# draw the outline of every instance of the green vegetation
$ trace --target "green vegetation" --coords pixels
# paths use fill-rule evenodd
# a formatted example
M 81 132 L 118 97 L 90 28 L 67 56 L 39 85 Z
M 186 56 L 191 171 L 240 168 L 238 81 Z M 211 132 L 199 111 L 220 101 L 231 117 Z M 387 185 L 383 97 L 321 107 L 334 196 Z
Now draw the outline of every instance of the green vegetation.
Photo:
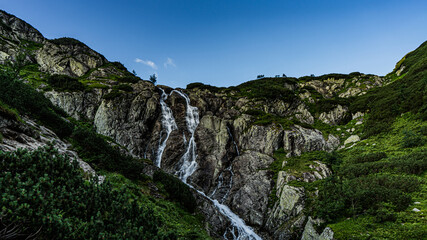
M 276 124 L 280 125 L 285 129 L 290 129 L 290 126 L 299 123 L 298 121 L 285 118 L 277 116 L 277 115 L 267 113 L 263 111 L 254 109 L 249 110 L 244 113 L 247 114 L 254 116 L 255 118 L 254 122 L 251 124 L 263 126 L 264 125 Z
M 227 88 L 222 88 L 209 85 L 201 83 L 202 82 L 194 82 L 196 83 L 191 83 L 187 85 L 186 89 L 194 89 L 199 88 L 197 89 L 205 90 L 205 89 L 209 91 L 214 93 L 217 92 L 221 92 L 219 91 L 224 90 Z
M 43 94 L 38 92 L 30 86 L 23 83 L 23 82 L 16 80 L 14 75 L 7 71 L 0 71 L 0 100 L 4 103 L 20 112 L 31 116 L 35 119 L 43 123 L 47 127 L 51 129 L 61 137 L 69 136 L 72 131 L 72 125 L 62 118 L 65 117 L 65 112 L 52 104 L 49 100 L 45 98 Z
M 125 186 L 126 192 L 132 196 L 132 199 L 134 199 L 147 208 L 154 210 L 154 216 L 162 220 L 162 232 L 173 232 L 180 239 L 211 239 L 204 229 L 203 220 L 203 216 L 199 214 L 191 213 L 183 209 L 181 203 L 170 202 L 176 200 L 171 198 L 171 194 L 164 190 L 164 185 L 160 183 L 157 183 L 158 192 L 153 193 L 153 182 L 149 179 L 142 182 L 140 181 L 132 181 L 116 173 L 106 173 L 107 180 L 113 185 L 114 189 L 121 189 Z M 176 181 L 180 181 L 177 178 Z
M 118 84 L 120 85 L 113 86 L 113 90 L 121 90 L 127 92 L 132 92 L 133 90 L 133 89 L 130 85 L 126 84 Z
M 110 239 L 173 239 L 177 236 L 170 232 L 161 231 L 162 222 L 154 213 L 152 209 L 147 208 L 131 198 L 125 187 L 115 191 L 109 183 L 97 184 L 95 178 L 91 181 L 85 181 L 77 163 L 70 164 L 68 158 L 62 156 L 56 151 L 51 148 L 44 148 L 31 152 L 20 150 L 10 153 L 0 152 L 0 190 L 1 194 L 0 203 L 1 207 L 0 218 L 5 226 L 10 225 L 22 231 L 17 233 L 26 236 L 38 232 L 37 236 L 42 239 L 97 239 L 101 238 Z
M 136 83 L 141 80 L 139 77 L 133 76 L 125 76 L 123 77 L 118 77 L 114 79 L 118 81 L 120 82 L 129 83 Z
M 71 77 L 66 75 L 52 75 L 48 77 L 47 81 L 50 85 L 52 87 L 56 90 L 59 91 L 83 91 L 85 88 L 83 84 L 76 78 Z
M 74 129 L 70 141 L 72 142 L 74 149 L 78 152 L 79 156 L 89 163 L 94 165 L 98 169 L 103 169 L 108 171 L 121 173 L 126 177 L 130 179 L 144 179 L 145 177 L 142 173 L 144 166 L 142 160 L 135 159 L 130 156 L 126 156 L 121 153 L 119 148 L 111 146 L 104 138 L 89 127 L 79 123 Z
M 9 119 L 17 121 L 22 121 L 18 113 L 15 109 L 11 108 L 8 105 L 4 104 L 0 99 L 0 115 L 2 118 Z
M 190 212 L 194 212 L 196 207 L 196 201 L 188 186 L 177 178 L 162 171 L 157 171 L 154 173 L 153 180 L 156 182 L 161 183 L 163 187 L 169 195 L 170 199 L 174 200 L 181 204 L 184 208 Z
M 329 225 L 334 231 L 338 239 L 420 239 L 427 234 L 427 220 L 421 217 L 427 212 L 427 184 L 426 180 L 427 160 L 427 151 L 425 130 L 427 122 L 419 120 L 416 114 L 407 113 L 397 118 L 391 126 L 388 132 L 369 137 L 360 144 L 352 148 L 339 151 L 338 160 L 333 162 L 331 166 L 335 174 L 319 185 L 319 197 L 314 200 L 313 206 L 317 216 L 327 220 Z M 417 141 L 424 144 L 413 144 L 413 134 L 409 137 L 409 145 L 405 143 L 408 132 L 416 134 Z M 420 213 L 412 211 L 414 207 L 420 209 Z M 420 202 L 420 205 L 413 205 L 415 201 Z
M 284 101 L 289 103 L 294 102 L 297 98 L 294 92 L 287 87 L 287 84 L 291 86 L 296 84 L 296 78 L 265 78 L 246 82 L 235 87 L 232 87 L 229 89 L 237 91 L 238 96 L 259 99 L 267 100 L 280 99 Z
M 405 65 L 404 76 L 399 80 L 381 88 L 377 88 L 370 91 L 366 94 L 356 98 L 352 102 L 350 106 L 350 111 L 354 113 L 359 111 L 364 112 L 369 111 L 369 116 L 365 125 L 365 138 L 383 132 L 388 131 L 394 119 L 403 113 L 410 112 L 417 114 L 420 119 L 427 120 L 427 41 L 416 50 L 408 54 L 400 64 Z
M 49 40 L 51 43 L 59 45 L 74 45 L 82 47 L 84 47 L 88 48 L 87 45 L 76 39 L 67 37 L 61 37 L 63 38 L 58 38 Z

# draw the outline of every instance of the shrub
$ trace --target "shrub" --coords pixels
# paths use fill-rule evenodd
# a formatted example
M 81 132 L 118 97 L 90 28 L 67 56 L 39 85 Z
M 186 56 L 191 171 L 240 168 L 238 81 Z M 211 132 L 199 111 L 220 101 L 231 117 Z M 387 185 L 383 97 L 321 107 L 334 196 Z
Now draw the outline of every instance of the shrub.
M 170 198 L 177 201 L 186 209 L 190 212 L 194 212 L 196 207 L 196 201 L 189 187 L 184 183 L 177 178 L 173 176 L 162 171 L 156 171 L 153 176 L 153 180 L 162 184 L 167 192 L 169 193 Z
M 5 104 L 0 100 L 0 117 L 17 121 L 20 120 L 19 114 L 18 113 L 15 109 L 11 109 L 10 107 Z
M 387 157 L 386 153 L 384 152 L 377 152 L 375 153 L 370 153 L 366 154 L 358 155 L 354 157 L 349 160 L 349 163 L 358 163 L 373 162 L 378 161 Z
M 197 88 L 203 90 L 205 89 L 211 92 L 218 92 L 225 88 L 221 88 L 205 84 L 198 82 L 194 82 L 196 83 L 191 83 L 186 86 L 186 89 L 195 89 Z
M 315 207 L 317 215 L 329 221 L 342 217 L 355 215 L 367 212 L 377 211 L 385 203 L 389 204 L 394 211 L 400 211 L 408 207 L 411 202 L 411 197 L 407 194 L 419 190 L 420 183 L 415 177 L 386 175 L 369 175 L 351 179 L 339 180 L 336 178 L 327 179 L 324 183 L 319 192 L 319 199 Z
M 77 125 L 74 130 L 71 136 L 73 145 L 80 156 L 87 162 L 95 164 L 98 168 L 121 173 L 128 178 L 133 179 L 145 179 L 145 177 L 142 173 L 144 166 L 142 160 L 139 160 L 126 155 L 121 154 L 120 149 L 112 146 L 100 135 L 96 133 L 93 129 L 81 125 Z
M 418 153 L 413 153 L 400 157 L 396 157 L 388 159 L 384 161 L 368 162 L 357 163 L 345 165 L 340 167 L 338 174 L 347 178 L 354 178 L 375 173 L 384 172 L 392 172 L 412 174 L 422 174 L 427 168 L 427 161 L 424 160 L 427 159 L 427 152 L 416 152 Z
M 162 224 L 161 220 L 155 216 L 152 210 L 138 204 L 126 192 L 126 188 L 119 190 L 113 190 L 112 186 L 108 183 L 99 184 L 94 181 L 85 181 L 77 162 L 73 161 L 70 165 L 70 160 L 51 148 L 45 148 L 30 152 L 22 149 L 11 153 L 0 152 L 0 191 L 2 195 L 0 199 L 2 223 L 6 225 L 11 224 L 18 226 L 25 226 L 20 233 L 26 235 L 40 231 L 37 237 L 41 239 L 165 239 L 175 238 L 172 236 L 168 236 L 160 232 L 159 228 Z
M 402 147 L 405 148 L 409 148 L 416 147 L 424 145 L 425 141 L 425 140 L 421 133 L 416 133 L 412 131 L 408 130 L 404 130 L 406 131 L 403 131 L 404 136 L 402 142 Z
M 61 37 L 63 38 L 59 38 L 48 40 L 52 43 L 59 45 L 75 45 L 83 47 L 88 47 L 85 44 L 78 40 L 73 38 L 65 37 Z
M 130 85 L 126 84 L 119 84 L 121 85 L 113 86 L 114 91 L 115 90 L 120 90 L 128 92 L 132 92 L 134 90 Z
M 121 62 L 115 61 L 116 62 L 111 62 L 109 63 L 118 69 L 125 72 L 129 71 L 127 69 Z
M 81 91 L 85 89 L 84 85 L 75 78 L 65 75 L 52 75 L 48 77 L 47 81 L 55 90 L 64 91 Z
M 328 99 L 322 98 L 315 104 L 316 112 L 322 113 L 323 112 L 329 112 L 336 108 L 339 105 L 344 106 L 348 106 L 349 104 L 349 100 L 345 98 L 340 98 L 336 97 L 338 98 Z
M 130 76 L 119 77 L 118 76 L 117 81 L 121 82 L 130 83 L 136 83 L 141 80 L 140 78 L 132 75 Z
M 249 81 L 239 85 L 233 89 L 237 90 L 239 95 L 245 97 L 258 99 L 269 100 L 279 99 L 289 103 L 296 101 L 298 99 L 293 91 L 285 87 L 286 83 L 292 85 L 296 84 L 296 80 L 293 78 L 265 78 L 256 80 Z

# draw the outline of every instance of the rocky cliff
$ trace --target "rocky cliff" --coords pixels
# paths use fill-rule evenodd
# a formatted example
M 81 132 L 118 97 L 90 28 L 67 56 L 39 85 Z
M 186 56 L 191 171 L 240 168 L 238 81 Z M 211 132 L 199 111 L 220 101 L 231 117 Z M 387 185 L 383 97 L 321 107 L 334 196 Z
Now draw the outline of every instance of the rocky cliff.
M 181 160 L 191 135 L 187 126 L 187 102 L 179 92 L 188 95 L 191 105 L 198 108 L 199 123 L 194 134 L 196 144 L 197 168 L 187 181 L 198 190 L 226 205 L 265 239 L 332 239 L 333 233 L 327 228 L 320 236 L 313 228 L 320 220 L 312 219 L 306 209 L 308 195 L 303 186 L 291 186 L 288 182 L 313 182 L 331 176 L 331 170 L 322 161 L 314 161 L 306 171 L 294 172 L 286 169 L 288 161 L 283 161 L 280 172 L 275 172 L 271 167 L 277 160 L 276 152 L 283 152 L 287 157 L 298 156 L 305 152 L 322 151 L 331 151 L 342 145 L 350 135 L 354 135 L 354 129 L 337 129 L 336 125 L 342 125 L 352 120 L 363 121 L 363 114 L 350 111 L 348 107 L 349 98 L 365 94 L 367 90 L 386 84 L 390 80 L 378 76 L 354 73 L 348 75 L 332 74 L 318 77 L 288 78 L 267 78 L 251 81 L 235 87 L 219 88 L 198 84 L 176 91 L 166 86 L 155 86 L 150 82 L 135 78 L 120 64 L 110 62 L 101 55 L 77 40 L 69 39 L 48 40 L 27 23 L 4 12 L 0 12 L 0 30 L 1 36 L 0 61 L 13 60 L 18 52 L 25 52 L 28 62 L 37 67 L 27 71 L 23 78 L 36 87 L 53 103 L 75 119 L 86 120 L 93 124 L 97 132 L 111 138 L 134 156 L 155 161 L 159 158 L 159 145 L 165 135 L 161 102 L 162 88 L 168 96 L 165 102 L 171 111 L 177 126 L 170 133 L 161 156 L 161 169 L 175 175 L 182 164 Z M 25 145 L 31 148 L 45 143 L 44 136 L 55 139 L 59 148 L 70 154 L 65 144 L 46 129 L 29 121 L 36 130 L 21 129 L 12 131 L 14 122 L 0 121 L 2 133 L 8 139 L 0 146 L 4 149 Z M 211 235 L 218 236 L 218 231 L 226 231 L 228 223 L 203 197 L 200 201 L 207 222 L 213 225 Z M 85 86 L 85 90 L 59 90 L 49 86 L 47 79 L 48 74 L 61 74 L 74 78 Z M 265 97 L 260 91 L 265 84 L 275 89 L 281 89 L 277 95 Z

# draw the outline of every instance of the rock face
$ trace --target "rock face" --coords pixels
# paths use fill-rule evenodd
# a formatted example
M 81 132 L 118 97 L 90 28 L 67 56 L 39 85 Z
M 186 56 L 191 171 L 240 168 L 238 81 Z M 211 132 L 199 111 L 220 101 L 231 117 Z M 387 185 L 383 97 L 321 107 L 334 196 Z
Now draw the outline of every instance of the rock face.
M 0 134 L 3 136 L 0 142 L 0 150 L 5 151 L 14 151 L 20 148 L 32 150 L 49 145 L 53 145 L 57 149 L 59 153 L 66 155 L 72 160 L 78 161 L 80 168 L 86 173 L 88 177 L 96 175 L 95 172 L 90 165 L 80 159 L 76 152 L 70 150 L 71 144 L 67 143 L 62 140 L 52 131 L 36 123 L 30 119 L 26 119 L 24 118 L 22 122 L 5 118 L 0 115 Z M 99 176 L 99 180 L 101 183 L 104 179 L 103 176 Z
M 262 227 L 264 222 L 265 212 L 267 211 L 268 197 L 272 187 L 271 177 L 272 178 L 271 173 L 266 169 L 270 166 L 274 159 L 267 155 L 249 150 L 244 152 L 243 154 L 235 159 L 233 163 L 234 174 L 233 181 L 233 186 L 231 189 L 229 206 L 240 216 L 244 216 L 246 222 L 253 226 Z
M 121 145 L 125 146 L 134 156 L 145 157 L 149 157 L 153 156 L 154 150 L 158 146 L 154 143 L 159 139 L 153 140 L 153 146 L 150 138 L 154 128 L 157 132 L 160 126 L 154 127 L 159 116 L 159 108 L 158 104 L 160 95 L 151 83 L 145 81 L 141 81 L 132 85 L 135 91 L 131 93 L 124 93 L 119 97 L 107 100 L 103 98 L 107 90 L 95 89 L 90 92 L 58 92 L 54 91 L 46 92 L 45 96 L 53 102 L 57 106 L 63 109 L 71 116 L 77 119 L 84 118 L 93 121 L 95 127 L 98 133 L 112 138 Z
M 307 129 L 297 125 L 291 128 L 293 129 L 284 131 L 283 144 L 284 142 L 284 149 L 289 152 L 288 156 L 300 156 L 303 152 L 320 151 L 331 151 L 336 148 L 339 144 L 339 139 L 333 135 L 328 136 L 330 137 L 326 141 L 322 134 L 319 130 L 313 129 Z
M 74 77 L 78 77 L 82 76 L 90 70 L 99 67 L 108 62 L 103 56 L 83 44 L 57 44 L 46 41 L 42 48 L 36 52 L 36 60 L 42 70 L 51 74 L 62 74 Z
M 342 122 L 343 122 L 344 119 L 348 117 L 348 108 L 340 105 L 336 105 L 338 106 L 329 112 L 323 112 L 318 119 L 325 123 L 331 125 L 336 125 Z
M 39 43 L 43 43 L 45 39 L 41 33 L 29 24 L 22 20 L 12 15 L 0 10 L 0 22 L 1 20 L 0 29 L 0 33 L 3 38 L 7 38 L 14 41 L 19 41 L 23 40 L 32 41 Z

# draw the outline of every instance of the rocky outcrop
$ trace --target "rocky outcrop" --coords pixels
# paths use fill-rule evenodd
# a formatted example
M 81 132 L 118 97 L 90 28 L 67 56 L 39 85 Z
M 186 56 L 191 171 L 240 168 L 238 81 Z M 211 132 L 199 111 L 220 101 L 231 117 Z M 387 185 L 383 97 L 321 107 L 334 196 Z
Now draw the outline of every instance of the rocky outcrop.
M 236 157 L 233 163 L 234 174 L 233 179 L 233 184 L 231 189 L 229 205 L 234 212 L 241 216 L 243 216 L 248 223 L 253 226 L 262 227 L 264 222 L 265 214 L 267 212 L 268 198 L 272 185 L 271 179 L 272 175 L 268 168 L 274 160 L 272 157 L 258 152 L 250 151 L 246 151 L 240 156 Z
M 0 150 L 5 151 L 14 151 L 20 148 L 30 150 L 34 150 L 40 147 L 44 147 L 51 144 L 61 154 L 68 156 L 72 160 L 76 160 L 81 168 L 88 178 L 94 176 L 95 172 L 90 165 L 80 159 L 77 153 L 71 150 L 71 144 L 68 143 L 62 140 L 52 131 L 38 124 L 30 119 L 25 118 L 21 121 L 8 119 L 0 116 L 0 135 L 2 138 L 0 141 Z M 98 176 L 99 180 L 101 183 L 104 179 L 103 176 Z
M 301 240 L 331 240 L 335 239 L 333 237 L 334 233 L 331 228 L 327 227 L 323 230 L 323 232 L 319 235 L 315 229 L 314 225 L 318 225 L 321 223 L 318 221 L 314 220 L 310 217 L 309 217 L 304 229 L 304 231 L 302 235 Z
M 55 105 L 59 107 L 65 111 L 69 115 L 74 118 L 78 120 L 86 119 L 93 120 L 95 117 L 98 108 L 102 101 L 102 96 L 104 95 L 104 91 L 100 89 L 95 89 L 89 92 L 84 91 L 80 92 L 61 92 L 53 91 L 45 92 L 44 95 Z
M 0 34 L 2 37 L 16 42 L 20 42 L 22 40 L 32 41 L 34 42 L 41 43 L 45 41 L 45 39 L 41 33 L 36 29 L 29 24 L 22 20 L 0 9 Z
M 42 70 L 51 74 L 63 74 L 75 77 L 81 77 L 91 69 L 99 67 L 108 62 L 103 56 L 83 44 L 57 44 L 46 41 L 42 48 L 36 52 L 36 60 Z
M 70 115 L 77 119 L 87 119 L 93 122 L 97 132 L 104 135 L 112 138 L 119 144 L 126 147 L 134 156 L 143 157 L 148 157 L 146 152 L 150 152 L 149 157 L 153 155 L 151 150 L 156 147 L 151 145 L 151 135 L 156 121 L 159 115 L 158 108 L 159 96 L 153 84 L 143 81 L 131 85 L 135 91 L 131 93 L 124 92 L 114 99 L 104 99 L 103 97 L 109 90 L 94 89 L 88 92 L 58 92 L 54 91 L 46 92 L 45 95 L 53 103 L 57 106 L 63 109 Z
M 283 131 L 280 126 L 274 125 L 266 126 L 262 126 L 252 125 L 247 127 L 249 128 L 244 129 L 248 124 L 243 123 L 238 118 L 235 122 L 234 128 L 238 134 L 237 138 L 239 145 L 242 150 L 251 150 L 263 153 L 269 155 L 271 155 L 284 144 L 282 142 L 283 136 Z
M 329 135 L 328 140 L 325 139 L 321 131 L 314 129 L 309 129 L 296 125 L 292 127 L 292 130 L 288 130 L 284 131 L 283 144 L 285 150 L 289 153 L 288 156 L 292 156 L 299 155 L 304 152 L 319 151 L 331 151 L 336 148 L 339 144 L 339 139 L 333 135 Z
M 328 112 L 324 112 L 320 114 L 319 119 L 320 120 L 325 123 L 331 125 L 337 125 L 344 121 L 347 117 L 348 119 L 348 107 L 337 105 L 337 107 L 332 110 Z

